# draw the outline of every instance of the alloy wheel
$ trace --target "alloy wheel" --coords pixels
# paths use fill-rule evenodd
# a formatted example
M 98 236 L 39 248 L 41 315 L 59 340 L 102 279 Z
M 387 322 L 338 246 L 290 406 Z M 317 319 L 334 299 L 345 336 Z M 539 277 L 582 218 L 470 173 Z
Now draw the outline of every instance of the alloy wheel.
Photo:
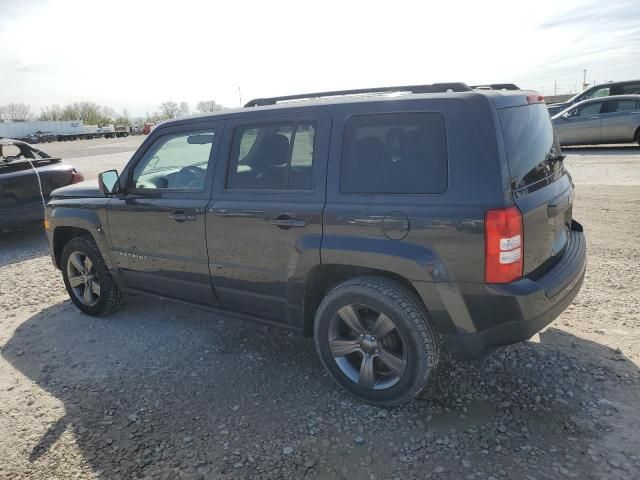
M 402 377 L 407 367 L 407 352 L 406 343 L 393 320 L 375 308 L 370 306 L 358 304 L 350 304 L 342 307 L 338 310 L 332 319 L 328 330 L 329 338 L 329 347 L 335 362 L 342 372 L 352 381 L 362 387 L 377 390 L 386 389 L 396 384 Z
M 76 251 L 69 255 L 67 263 L 67 275 L 69 284 L 76 298 L 85 305 L 90 306 L 95 306 L 100 297 L 101 290 L 98 276 L 93 263 L 89 257 L 82 252 Z

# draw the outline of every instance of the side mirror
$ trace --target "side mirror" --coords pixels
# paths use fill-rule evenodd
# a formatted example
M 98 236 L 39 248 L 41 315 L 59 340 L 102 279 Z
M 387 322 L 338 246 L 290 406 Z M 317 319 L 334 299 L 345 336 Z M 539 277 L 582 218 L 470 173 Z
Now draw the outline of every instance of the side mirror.
M 119 176 L 117 170 L 108 170 L 110 171 L 103 172 L 98 175 L 99 191 L 105 196 L 110 196 L 117 192 L 120 188 L 119 181 Z

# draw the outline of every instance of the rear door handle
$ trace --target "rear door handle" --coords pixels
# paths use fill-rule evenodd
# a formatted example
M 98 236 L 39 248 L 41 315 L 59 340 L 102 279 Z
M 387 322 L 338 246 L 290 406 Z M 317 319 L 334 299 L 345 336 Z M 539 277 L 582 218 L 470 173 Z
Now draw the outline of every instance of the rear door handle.
M 196 215 L 192 214 L 185 213 L 184 211 L 180 210 L 177 211 L 170 214 L 169 213 L 169 218 L 170 218 L 178 222 L 193 221 L 197 220 L 196 219 Z
M 305 227 L 307 224 L 305 220 L 294 218 L 284 215 L 278 217 L 271 220 L 271 223 L 279 228 L 286 229 L 294 227 Z

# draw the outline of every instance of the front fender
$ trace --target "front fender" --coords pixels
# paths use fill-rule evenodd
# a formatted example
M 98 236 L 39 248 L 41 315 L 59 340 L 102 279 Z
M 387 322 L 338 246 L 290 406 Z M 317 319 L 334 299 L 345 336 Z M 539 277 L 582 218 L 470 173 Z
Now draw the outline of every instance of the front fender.
M 91 235 L 99 248 L 108 267 L 112 272 L 117 273 L 117 263 L 111 254 L 111 247 L 108 232 L 108 224 L 106 210 L 107 198 L 84 198 L 80 204 L 77 199 L 61 199 L 51 201 L 47 207 L 46 215 L 47 221 L 47 233 L 50 251 L 55 267 L 60 268 L 59 262 L 56 258 L 54 245 L 55 233 L 59 228 L 70 227 L 86 231 Z

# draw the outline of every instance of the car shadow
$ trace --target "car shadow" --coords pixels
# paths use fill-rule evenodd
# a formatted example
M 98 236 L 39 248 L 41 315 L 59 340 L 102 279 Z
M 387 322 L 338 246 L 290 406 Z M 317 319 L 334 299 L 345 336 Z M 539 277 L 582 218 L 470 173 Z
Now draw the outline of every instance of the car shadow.
M 6 232 L 0 232 L 0 267 L 9 265 L 48 254 L 48 248 L 46 234 L 41 225 L 33 225 Z
M 313 343 L 281 330 L 233 320 L 169 303 L 133 299 L 127 309 L 105 318 L 88 317 L 78 312 L 68 301 L 50 307 L 23 321 L 2 349 L 2 357 L 29 380 L 63 404 L 65 414 L 46 413 L 41 417 L 38 437 L 23 454 L 30 468 L 47 461 L 58 466 L 62 452 L 54 447 L 64 434 L 72 434 L 83 458 L 99 478 L 129 478 L 141 476 L 190 474 L 195 478 L 314 477 L 333 478 L 348 469 L 352 473 L 365 464 L 382 479 L 403 459 L 397 448 L 417 437 L 421 455 L 411 464 L 420 472 L 441 456 L 446 459 L 449 439 L 462 439 L 477 468 L 491 473 L 497 461 L 485 451 L 501 448 L 512 449 L 518 457 L 521 447 L 546 449 L 550 443 L 564 447 L 568 455 L 583 455 L 588 445 L 596 441 L 607 422 L 595 413 L 612 407 L 597 402 L 611 390 L 632 389 L 622 379 L 639 377 L 636 364 L 607 347 L 552 328 L 542 334 L 540 343 L 530 342 L 498 350 L 475 363 L 450 360 L 435 379 L 430 398 L 418 398 L 404 407 L 387 410 L 365 405 L 342 393 L 326 375 L 315 355 Z M 371 444 L 360 448 L 352 439 L 362 433 Z M 596 463 L 584 460 L 580 467 L 587 473 Z M 346 478 L 370 478 L 352 474 Z M 283 453 L 289 445 L 294 453 Z

